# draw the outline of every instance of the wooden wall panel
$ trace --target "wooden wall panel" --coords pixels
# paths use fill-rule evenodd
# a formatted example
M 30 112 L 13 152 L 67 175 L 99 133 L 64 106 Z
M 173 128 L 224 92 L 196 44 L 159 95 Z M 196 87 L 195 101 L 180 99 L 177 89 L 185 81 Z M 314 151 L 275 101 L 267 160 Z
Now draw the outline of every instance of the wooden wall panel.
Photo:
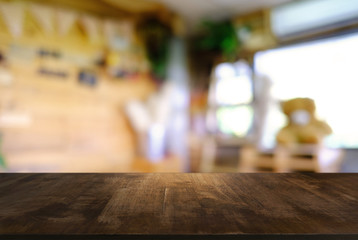
M 145 99 L 154 91 L 154 84 L 145 76 L 134 79 L 109 79 L 104 70 L 94 66 L 94 57 L 108 50 L 107 41 L 103 34 L 94 42 L 88 37 L 79 19 L 74 23 L 67 34 L 63 35 L 56 32 L 50 34 L 45 32 L 28 7 L 31 2 L 35 2 L 54 7 L 61 6 L 60 1 L 18 1 L 24 6 L 25 12 L 23 24 L 23 35 L 14 38 L 7 29 L 4 19 L 0 13 L 0 50 L 7 58 L 7 68 L 14 78 L 10 85 L 0 85 L 0 119 L 13 118 L 8 125 L 0 120 L 0 131 L 3 135 L 2 150 L 9 169 L 17 171 L 126 171 L 136 153 L 135 136 L 123 111 L 125 104 L 132 99 Z M 113 14 L 105 16 L 101 9 L 107 8 L 96 1 L 82 1 L 74 5 L 68 1 L 68 10 L 76 11 L 80 14 L 91 14 L 95 17 L 116 19 Z M 79 84 L 77 77 L 80 70 L 89 68 L 97 73 L 98 82 L 95 87 Z M 132 51 L 139 53 L 138 58 L 145 61 L 144 50 L 139 40 L 134 36 L 130 48 L 119 53 L 124 57 Z M 40 68 L 67 72 L 67 77 L 46 76 L 39 73 Z M 41 57 L 37 54 L 40 49 L 56 51 L 62 54 L 60 58 Z M 130 17 L 120 21 L 134 21 Z M 95 4 L 99 8 L 93 12 Z
M 17 170 L 26 169 L 30 166 L 33 171 L 42 170 L 41 166 L 50 171 L 71 171 L 75 169 L 83 171 L 87 171 L 97 165 L 101 169 L 114 169 L 104 162 L 115 159 L 116 164 L 126 164 L 122 161 L 129 161 L 135 154 L 134 137 L 123 111 L 124 104 L 131 99 L 145 99 L 153 90 L 153 85 L 145 79 L 132 82 L 113 83 L 107 80 L 101 79 L 99 85 L 93 89 L 77 84 L 75 79 L 58 80 L 54 79 L 42 79 L 34 74 L 27 73 L 19 66 L 12 71 L 18 73 L 14 75 L 13 85 L 0 88 L 0 100 L 2 114 L 28 115 L 30 122 L 27 126 L 10 126 L 1 128 L 3 135 L 3 144 L 2 148 L 9 166 Z M 83 165 L 81 170 L 80 165 L 85 163 L 85 159 L 90 159 L 88 164 Z M 50 158 L 48 164 L 44 164 L 46 158 Z M 126 169 L 116 167 L 118 171 Z M 50 169 L 45 167 L 50 164 Z
M 21 170 L 40 171 L 44 170 L 51 171 L 92 171 L 102 169 L 101 171 L 123 171 L 128 170 L 128 162 L 134 157 L 136 148 L 133 133 L 123 112 L 124 104 L 132 99 L 144 99 L 153 91 L 154 87 L 150 81 L 145 79 L 138 79 L 134 81 L 126 80 L 117 82 L 106 79 L 101 75 L 97 86 L 93 88 L 81 85 L 77 82 L 76 75 L 72 74 L 66 79 L 47 78 L 38 75 L 36 71 L 36 63 L 31 63 L 32 67 L 20 61 L 10 65 L 14 80 L 10 86 L 0 86 L 0 107 L 2 115 L 8 114 L 26 116 L 31 120 L 24 126 L 2 126 L 3 140 L 2 148 L 10 169 Z M 45 163 L 47 158 L 49 163 Z M 75 72 L 75 69 L 69 70 Z

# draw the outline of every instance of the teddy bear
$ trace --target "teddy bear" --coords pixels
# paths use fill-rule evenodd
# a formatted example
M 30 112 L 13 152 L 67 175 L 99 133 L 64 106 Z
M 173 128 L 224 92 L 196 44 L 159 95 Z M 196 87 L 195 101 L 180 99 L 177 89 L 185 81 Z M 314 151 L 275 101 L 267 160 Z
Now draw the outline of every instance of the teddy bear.
M 316 108 L 315 103 L 312 99 L 308 98 L 295 98 L 281 103 L 281 107 L 283 112 L 287 117 L 288 121 L 287 125 L 280 130 L 276 136 L 276 140 L 278 144 L 282 145 L 305 144 L 317 144 L 321 142 L 324 137 L 332 133 L 330 126 L 326 122 L 316 119 L 315 112 Z

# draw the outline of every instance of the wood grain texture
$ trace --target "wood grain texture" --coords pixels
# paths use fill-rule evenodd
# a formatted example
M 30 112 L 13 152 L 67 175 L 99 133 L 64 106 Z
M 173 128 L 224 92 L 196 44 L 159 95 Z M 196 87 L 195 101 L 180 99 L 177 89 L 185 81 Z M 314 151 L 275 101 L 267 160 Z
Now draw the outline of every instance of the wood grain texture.
M 68 239 L 93 239 L 88 236 L 94 235 L 101 239 L 122 236 L 118 239 L 153 239 L 147 236 L 158 236 L 158 239 L 179 239 L 174 236 L 192 236 L 194 240 L 206 235 L 208 239 L 244 239 L 239 236 L 246 236 L 245 239 L 261 239 L 262 235 L 274 237 L 269 239 L 285 239 L 276 236 L 291 236 L 291 239 L 311 239 L 306 236 L 323 236 L 327 239 L 338 234 L 348 234 L 347 236 L 333 239 L 358 239 L 358 174 L 222 174 L 179 174 L 169 173 L 167 174 L 0 174 L 0 234 L 8 239 L 34 239 L 41 236 L 68 236 Z
M 144 101 L 155 91 L 155 84 L 145 70 L 146 60 L 145 49 L 135 34 L 130 38 L 129 47 L 117 52 L 125 63 L 143 67 L 136 78 L 112 79 L 104 68 L 99 67 L 94 63 L 101 53 L 106 53 L 108 42 L 102 30 L 94 42 L 87 34 L 79 19 L 72 24 L 65 35 L 56 28 L 50 33 L 46 32 L 28 7 L 33 2 L 46 5 L 54 11 L 64 7 L 79 16 L 97 16 L 102 15 L 113 16 L 122 23 L 135 23 L 136 20 L 129 17 L 124 19 L 119 10 L 101 0 L 20 0 L 16 3 L 24 7 L 23 34 L 15 39 L 11 34 L 2 16 L 0 16 L 0 51 L 6 58 L 5 68 L 12 77 L 11 84 L 3 84 L 0 80 L 0 127 L 2 135 L 1 150 L 5 158 L 7 170 L 15 172 L 86 172 L 99 171 L 126 172 L 136 154 L 136 137 L 125 113 L 125 106 L 131 100 Z M 80 84 L 78 78 L 80 72 L 86 69 L 94 71 L 98 82 L 92 87 Z M 56 51 L 60 57 L 41 57 L 39 50 Z M 40 74 L 41 69 L 51 72 L 64 72 L 67 77 L 59 77 L 52 74 Z

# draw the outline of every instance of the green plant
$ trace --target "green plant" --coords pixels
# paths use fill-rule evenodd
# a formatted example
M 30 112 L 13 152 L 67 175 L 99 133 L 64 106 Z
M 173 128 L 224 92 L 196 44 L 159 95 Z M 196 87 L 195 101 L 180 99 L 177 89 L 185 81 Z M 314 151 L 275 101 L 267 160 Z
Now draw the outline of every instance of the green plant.
M 194 48 L 199 51 L 205 51 L 218 52 L 225 60 L 232 61 L 236 58 L 238 50 L 240 44 L 235 31 L 233 24 L 229 21 L 216 22 L 210 21 L 203 21 L 201 25 L 200 33 L 195 39 Z
M 5 159 L 4 158 L 1 152 L 1 144 L 2 136 L 0 131 L 0 168 L 2 168 L 6 167 Z
M 164 80 L 166 77 L 166 72 L 167 62 L 169 47 L 169 42 L 172 34 L 170 28 L 158 20 L 159 19 L 152 18 L 151 19 L 147 19 L 141 23 L 138 27 L 138 31 L 139 35 L 144 43 L 146 49 L 148 60 L 150 61 L 152 72 L 155 78 L 159 80 Z

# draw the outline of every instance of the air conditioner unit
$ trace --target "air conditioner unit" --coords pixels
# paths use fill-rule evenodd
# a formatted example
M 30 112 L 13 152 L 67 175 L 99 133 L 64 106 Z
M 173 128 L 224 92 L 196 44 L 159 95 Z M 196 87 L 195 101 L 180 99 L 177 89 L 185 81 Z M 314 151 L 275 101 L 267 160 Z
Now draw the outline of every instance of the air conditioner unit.
M 271 28 L 276 37 L 281 41 L 288 40 L 305 36 L 312 34 L 323 32 L 349 26 L 358 23 L 358 0 L 303 0 L 301 1 L 295 1 L 272 9 L 271 14 Z

